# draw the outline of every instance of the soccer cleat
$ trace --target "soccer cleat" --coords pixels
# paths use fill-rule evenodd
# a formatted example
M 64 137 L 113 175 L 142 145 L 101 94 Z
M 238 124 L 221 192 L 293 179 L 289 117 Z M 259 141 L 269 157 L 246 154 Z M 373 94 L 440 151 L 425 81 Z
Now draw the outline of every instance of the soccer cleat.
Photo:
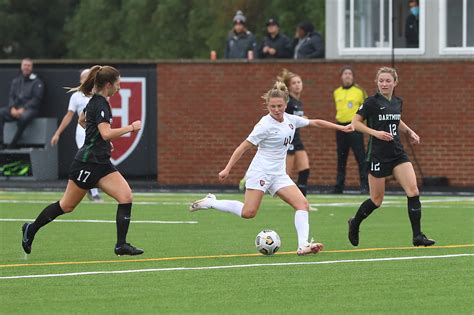
M 216 196 L 210 193 L 204 198 L 193 202 L 189 208 L 189 211 L 193 212 L 199 210 L 203 209 L 207 209 L 211 208 L 212 204 L 213 201 L 216 200 Z
M 90 201 L 95 202 L 103 202 L 103 201 L 99 194 L 93 195 L 90 191 L 90 189 L 87 193 L 87 196 Z
M 136 255 L 140 255 L 144 253 L 144 250 L 139 248 L 137 248 L 128 243 L 125 243 L 121 245 L 116 244 L 114 251 L 116 255 L 120 256 L 127 255 L 133 256 Z
M 297 250 L 297 254 L 298 256 L 302 256 L 310 254 L 316 254 L 323 250 L 324 249 L 324 245 L 321 243 L 315 243 L 312 239 L 310 243 L 309 243 L 305 246 Z
M 358 246 L 359 242 L 359 228 L 355 226 L 352 222 L 353 222 L 354 218 L 350 218 L 348 221 L 348 236 L 350 243 L 354 246 Z
M 436 243 L 435 240 L 429 239 L 422 233 L 420 234 L 414 238 L 413 239 L 413 245 L 416 246 L 425 246 L 425 247 L 434 245 Z
M 91 200 L 94 202 L 99 203 L 103 202 L 102 197 L 101 199 L 100 195 L 94 195 Z
M 30 225 L 30 223 L 24 223 L 22 227 L 22 247 L 26 254 L 30 254 L 31 252 L 31 248 L 34 237 L 35 236 L 32 236 L 28 237 L 28 229 Z

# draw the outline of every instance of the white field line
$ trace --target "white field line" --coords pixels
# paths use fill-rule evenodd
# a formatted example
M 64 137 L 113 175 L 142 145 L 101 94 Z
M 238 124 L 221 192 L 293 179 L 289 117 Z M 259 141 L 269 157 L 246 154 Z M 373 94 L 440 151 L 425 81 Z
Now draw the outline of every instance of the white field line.
M 428 204 L 448 202 L 450 203 L 463 202 L 473 202 L 473 208 L 474 206 L 474 198 L 448 198 L 444 199 L 430 199 L 422 200 L 422 204 Z M 134 201 L 133 204 L 138 205 L 190 205 L 192 201 L 188 202 L 157 201 Z M 310 203 L 311 206 L 316 207 L 348 207 L 359 206 L 361 202 L 339 202 L 337 203 Z M 52 200 L 22 200 L 14 199 L 8 200 L 0 200 L 0 205 L 1 203 L 8 204 L 41 204 L 50 203 Z M 385 200 L 382 205 L 399 206 L 406 206 L 406 200 Z M 99 204 L 114 205 L 117 203 L 114 201 L 105 201 L 100 203 L 88 202 L 86 203 L 91 204 Z M 288 206 L 284 203 L 279 204 L 273 206 L 279 206 L 284 207 Z M 435 207 L 448 207 L 446 206 L 432 206 Z
M 196 224 L 199 222 L 197 221 L 146 221 L 132 220 L 129 222 L 133 223 L 156 224 Z M 65 223 L 111 223 L 115 224 L 117 222 L 114 220 L 70 220 L 59 219 L 52 221 L 54 222 Z M 0 223 L 1 221 L 10 222 L 31 222 L 35 220 L 36 219 L 28 219 L 8 218 L 0 218 Z
M 25 200 L 11 199 L 7 199 L 5 200 L 0 200 L 0 203 L 9 204 L 7 203 L 22 204 L 45 204 L 50 203 L 52 202 L 51 198 L 50 200 Z M 189 205 L 193 202 L 192 201 L 188 202 L 166 202 L 168 201 L 159 202 L 149 201 L 151 202 L 145 201 L 134 201 L 133 204 L 136 205 Z M 115 205 L 118 203 L 115 201 L 107 201 L 99 202 L 85 201 L 84 203 L 90 204 L 103 205 L 101 204 L 111 205 L 111 204 Z
M 436 259 L 462 257 L 472 257 L 474 254 L 453 254 L 451 255 L 423 256 L 394 257 L 362 259 L 342 260 L 324 261 L 302 262 L 275 263 L 263 264 L 222 265 L 218 266 L 188 267 L 155 268 L 149 269 L 132 269 L 126 270 L 104 271 L 79 272 L 73 273 L 45 274 L 10 276 L 4 276 L 0 277 L 0 280 L 34 278 L 48 278 L 57 277 L 80 276 L 110 274 L 120 274 L 137 273 L 152 272 L 175 271 L 207 270 L 234 269 L 261 267 L 295 266 L 308 265 L 318 265 L 327 264 L 348 263 L 372 262 L 395 261 L 413 260 L 426 259 Z
M 463 198 L 441 199 L 425 199 L 421 198 L 422 205 L 429 203 L 441 203 L 446 202 L 453 203 L 460 202 L 474 202 L 474 201 L 474 198 Z M 341 207 L 359 205 L 361 204 L 358 202 L 341 202 L 337 203 L 311 203 L 311 206 L 322 206 Z M 402 206 L 406 206 L 406 200 L 384 200 L 382 205 L 398 206 L 396 205 Z M 440 207 L 439 205 L 435 207 Z M 474 207 L 474 203 L 473 203 L 473 207 Z

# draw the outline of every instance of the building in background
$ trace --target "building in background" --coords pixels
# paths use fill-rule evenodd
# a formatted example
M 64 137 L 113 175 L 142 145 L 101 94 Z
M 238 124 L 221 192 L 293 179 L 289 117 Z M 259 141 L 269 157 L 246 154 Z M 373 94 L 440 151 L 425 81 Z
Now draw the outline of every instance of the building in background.
M 474 58 L 474 0 L 419 0 L 419 46 L 415 48 L 407 48 L 405 38 L 405 21 L 410 13 L 409 0 L 326 0 L 326 59 L 364 59 L 376 57 L 391 59 L 392 55 L 398 58 L 434 59 L 439 58 Z

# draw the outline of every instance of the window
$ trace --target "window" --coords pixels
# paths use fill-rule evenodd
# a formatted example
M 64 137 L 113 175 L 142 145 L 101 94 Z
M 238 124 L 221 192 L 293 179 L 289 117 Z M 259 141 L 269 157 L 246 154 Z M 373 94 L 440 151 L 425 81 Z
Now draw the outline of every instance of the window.
M 424 54 L 424 48 L 425 0 L 420 0 L 414 16 L 410 10 L 409 0 L 338 0 L 339 31 L 338 38 L 339 51 L 341 55 L 371 54 L 390 55 L 393 49 L 395 54 Z M 406 30 L 408 25 L 410 26 L 408 36 Z M 412 23 L 407 23 L 410 17 Z
M 474 54 L 474 19 L 472 18 L 474 15 L 474 0 L 449 0 L 449 7 L 447 4 L 448 0 L 440 0 L 439 14 L 440 26 L 440 54 Z

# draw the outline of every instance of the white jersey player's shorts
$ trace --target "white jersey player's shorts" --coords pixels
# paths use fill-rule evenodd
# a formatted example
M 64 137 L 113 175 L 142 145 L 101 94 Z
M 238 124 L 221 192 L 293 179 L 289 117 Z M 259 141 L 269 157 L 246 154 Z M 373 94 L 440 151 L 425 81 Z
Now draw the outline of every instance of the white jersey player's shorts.
M 85 134 L 86 136 L 85 129 L 83 128 L 78 124 L 76 128 L 76 134 L 75 138 L 76 142 L 78 148 L 80 148 L 84 145 L 85 139 Z
M 295 185 L 294 181 L 286 174 L 276 175 L 270 175 L 262 173 L 256 172 L 247 172 L 246 177 L 246 188 L 249 189 L 262 190 L 264 193 L 268 191 L 273 197 L 281 188 Z

